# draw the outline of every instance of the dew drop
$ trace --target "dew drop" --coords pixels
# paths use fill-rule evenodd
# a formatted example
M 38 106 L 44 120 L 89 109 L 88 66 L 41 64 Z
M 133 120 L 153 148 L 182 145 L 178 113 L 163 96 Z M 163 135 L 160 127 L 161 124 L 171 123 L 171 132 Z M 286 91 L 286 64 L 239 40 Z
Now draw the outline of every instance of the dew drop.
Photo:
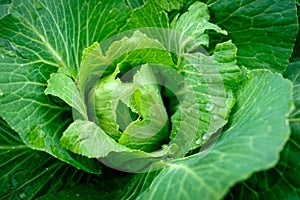
M 205 134 L 202 136 L 203 140 L 207 140 L 209 138 L 209 134 L 205 133 L 207 134 Z
M 212 116 L 214 120 L 217 120 L 221 118 L 217 115 L 214 115 Z
M 19 65 L 22 67 L 25 65 L 23 64 Z
M 26 192 L 21 192 L 20 194 L 19 192 L 19 197 L 20 199 L 24 199 L 28 196 Z
M 75 195 L 78 197 L 81 195 L 77 194 Z
M 194 142 L 198 145 L 201 143 L 201 138 L 199 138 Z
M 3 90 L 1 88 L 0 90 L 0 96 L 3 96 L 4 94 Z
M 44 169 L 47 171 L 50 169 L 48 168 Z
M 211 111 L 214 107 L 214 104 L 210 103 L 207 103 L 205 108 L 207 111 Z

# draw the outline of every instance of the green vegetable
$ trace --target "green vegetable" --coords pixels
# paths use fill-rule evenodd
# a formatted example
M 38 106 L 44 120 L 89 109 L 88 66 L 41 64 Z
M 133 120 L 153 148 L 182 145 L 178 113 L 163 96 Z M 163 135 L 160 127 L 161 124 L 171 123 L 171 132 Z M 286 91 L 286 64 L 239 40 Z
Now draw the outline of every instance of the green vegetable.
M 135 1 L 127 0 L 87 1 L 5 0 L 0 2 L 0 175 L 0 199 L 210 199 L 243 199 L 247 198 L 268 199 L 296 199 L 300 197 L 299 172 L 300 139 L 299 100 L 299 42 L 297 9 L 299 5 L 290 0 L 284 1 L 269 0 L 248 2 L 221 0 L 195 1 L 145 0 Z

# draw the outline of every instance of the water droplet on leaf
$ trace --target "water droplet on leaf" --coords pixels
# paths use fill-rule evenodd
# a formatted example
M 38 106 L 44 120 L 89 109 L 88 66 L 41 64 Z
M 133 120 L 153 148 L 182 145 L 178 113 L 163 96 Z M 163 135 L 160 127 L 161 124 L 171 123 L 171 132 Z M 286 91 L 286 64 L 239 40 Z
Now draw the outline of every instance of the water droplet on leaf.
M 0 96 L 3 96 L 4 94 L 3 90 L 1 88 L 0 90 Z
M 199 138 L 194 142 L 198 145 L 201 144 L 201 138 Z
M 20 194 L 19 192 L 19 197 L 20 199 L 24 199 L 28 196 L 26 192 L 21 192 Z
M 221 118 L 217 115 L 214 115 L 212 116 L 214 120 L 217 120 Z
M 208 111 L 210 111 L 214 108 L 214 104 L 210 103 L 207 103 L 206 106 L 206 108 L 204 108 Z
M 207 140 L 209 138 L 209 134 L 205 133 L 207 134 L 204 134 L 202 138 L 204 139 L 202 140 Z

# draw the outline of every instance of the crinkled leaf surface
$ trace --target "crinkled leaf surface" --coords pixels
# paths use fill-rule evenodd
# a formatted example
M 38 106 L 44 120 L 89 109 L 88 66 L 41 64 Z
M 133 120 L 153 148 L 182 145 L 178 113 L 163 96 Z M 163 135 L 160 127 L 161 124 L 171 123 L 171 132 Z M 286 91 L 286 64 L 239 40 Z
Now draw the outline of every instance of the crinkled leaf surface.
M 183 151 L 186 144 L 190 145 L 189 149 L 193 149 L 202 145 L 207 139 L 227 122 L 228 115 L 234 103 L 234 98 L 231 92 L 238 84 L 241 71 L 235 63 L 236 51 L 235 47 L 230 41 L 217 45 L 214 54 L 211 56 L 206 56 L 200 53 L 188 54 L 184 54 L 179 71 L 184 76 L 184 80 L 187 85 L 184 89 L 184 93 L 180 90 L 178 91 L 185 95 L 185 99 L 179 106 L 179 110 L 171 117 L 172 124 L 171 143 L 177 143 Z M 193 131 L 191 127 L 197 128 Z M 180 98 L 180 94 L 177 96 Z M 180 131 L 181 129 L 185 131 Z
M 54 1 L 40 0 L 30 1 L 14 0 L 10 9 L 10 14 L 0 21 L 0 36 L 9 39 L 19 51 L 22 56 L 31 60 L 47 63 L 56 66 L 65 66 L 74 68 L 78 68 L 82 54 L 83 48 L 88 47 L 96 41 L 100 41 L 119 32 L 126 23 L 126 19 L 130 13 L 130 10 L 123 1 L 116 1 L 112 0 L 106 1 L 93 1 L 89 2 L 77 0 L 73 1 Z
M 183 14 L 178 18 L 178 15 L 171 23 L 171 28 L 178 32 L 183 34 L 191 38 L 194 44 L 193 43 L 194 46 L 189 47 L 189 51 L 193 50 L 201 45 L 208 46 L 209 44 L 209 38 L 208 34 L 204 33 L 205 31 L 209 30 L 213 30 L 219 33 L 225 34 L 226 36 L 227 32 L 223 30 L 218 26 L 209 22 L 210 16 L 208 10 L 207 5 L 203 3 L 197 2 L 189 7 L 189 11 Z
M 119 95 L 120 94 L 116 91 L 121 88 L 121 83 L 120 79 L 116 78 L 116 77 L 119 72 L 118 67 L 115 72 L 102 79 L 97 84 L 94 94 L 95 98 L 93 103 L 94 105 L 97 118 L 99 125 L 104 132 L 111 137 L 116 140 L 120 138 L 119 126 L 117 122 L 117 113 L 118 103 L 120 99 Z
M 253 71 L 249 73 L 249 79 L 239 91 L 237 97 L 237 102 L 227 130 L 223 132 L 215 146 L 207 152 L 202 152 L 173 162 L 157 176 L 148 189 L 140 197 L 140 199 L 194 199 L 200 197 L 203 199 L 218 199 L 222 198 L 229 188 L 239 181 L 245 179 L 254 172 L 274 166 L 279 158 L 279 153 L 289 136 L 289 128 L 286 122 L 286 117 L 291 110 L 290 102 L 291 100 L 291 85 L 289 81 L 285 80 L 279 75 L 264 71 Z
M 79 90 L 74 82 L 71 78 L 64 74 L 57 72 L 59 73 L 55 73 L 51 74 L 50 78 L 48 81 L 47 87 L 45 91 L 46 95 L 50 94 L 52 95 L 60 98 L 79 113 L 81 115 L 77 116 L 86 120 L 88 119 L 87 112 L 87 110 L 83 97 L 79 91 Z M 75 115 L 74 111 L 72 115 Z
M 300 158 L 300 127 L 299 123 L 295 124 L 292 124 L 292 133 L 290 138 L 280 155 L 280 160 L 277 165 L 273 168 L 269 170 L 257 173 L 250 177 L 248 180 L 238 184 L 232 188 L 230 192 L 224 199 L 292 199 L 299 199 L 300 193 L 300 186 L 299 182 L 300 178 L 300 172 L 299 174 L 300 164 L 299 162 Z
M 293 83 L 293 93 L 295 105 L 296 109 L 292 113 L 290 116 L 290 124 L 292 132 L 291 136 L 280 155 L 280 159 L 277 165 L 272 169 L 254 174 L 250 179 L 239 184 L 232 188 L 230 192 L 225 199 L 245 199 L 243 198 L 252 199 L 299 199 L 300 193 L 300 162 L 299 164 L 300 156 L 300 62 L 296 62 L 290 64 L 286 72 L 285 71 L 285 76 L 290 79 Z
M 118 144 L 98 126 L 92 122 L 88 121 L 76 120 L 69 126 L 63 134 L 61 141 L 62 146 L 72 151 L 72 152 L 86 156 L 90 158 L 96 158 L 103 157 L 107 156 L 110 151 L 119 152 L 129 150 L 126 147 Z
M 0 194 L 0 199 L 10 200 L 21 199 L 34 199 L 49 192 L 55 192 L 75 185 L 83 179 L 83 171 L 79 171 L 69 165 L 54 158 L 44 152 L 32 150 L 31 148 L 24 144 L 18 134 L 9 128 L 9 126 L 0 118 Z
M 127 127 L 122 134 L 119 140 L 119 143 L 134 149 L 139 149 L 144 151 L 151 152 L 161 148 L 162 144 L 166 144 L 167 142 L 169 131 L 169 122 L 168 115 L 163 102 L 161 95 L 160 87 L 159 83 L 156 78 L 153 70 L 153 66 L 145 64 L 147 65 L 143 65 L 133 78 L 133 91 L 132 95 L 133 101 L 128 102 L 124 102 L 130 107 L 137 110 L 137 114 L 143 119 L 138 119 L 131 123 Z
M 0 19 L 9 14 L 10 3 L 12 3 L 8 0 L 2 0 L 0 3 Z
M 19 133 L 23 141 L 30 147 L 34 149 L 45 151 L 54 156 L 68 163 L 92 173 L 100 173 L 100 166 L 97 162 L 71 153 L 60 146 L 59 139 L 63 131 L 72 120 L 70 109 L 62 102 L 57 99 L 48 97 L 43 93 L 46 87 L 46 83 L 50 73 L 54 72 L 55 68 L 48 66 L 42 63 L 34 63 L 26 61 L 22 59 L 16 59 L 12 57 L 4 57 L 0 64 L 0 87 L 1 91 L 0 104 L 0 114 L 8 123 L 13 129 Z
M 150 165 L 158 161 L 163 160 L 173 151 L 176 146 L 172 145 L 161 150 L 156 152 L 148 153 L 142 151 L 130 149 L 124 146 L 119 144 L 105 133 L 101 128 L 94 123 L 89 121 L 75 120 L 66 130 L 63 134 L 61 141 L 61 145 L 71 151 L 78 154 L 83 155 L 90 158 L 99 158 L 99 160 L 103 162 L 110 167 L 124 171 L 133 172 L 137 172 L 141 171 L 146 170 L 150 167 Z M 158 163 L 157 167 L 160 167 Z
M 123 1 L 88 2 L 82 1 L 24 1 L 14 0 L 10 6 L 9 14 L 2 18 L 0 22 L 0 37 L 8 40 L 15 51 L 18 58 L 7 58 L 2 57 L 0 69 L 1 79 L 0 87 L 3 92 L 1 99 L 0 114 L 9 124 L 11 127 L 19 133 L 26 144 L 35 149 L 43 150 L 77 167 L 93 173 L 99 173 L 99 164 L 95 161 L 86 159 L 68 152 L 59 145 L 59 139 L 67 124 L 71 122 L 71 116 L 70 109 L 64 104 L 57 104 L 43 93 L 51 73 L 57 70 L 55 67 L 65 67 L 72 75 L 79 66 L 82 52 L 84 48 L 90 45 L 95 41 L 100 41 L 113 34 L 117 33 L 126 22 L 126 18 L 130 14 L 130 10 Z
M 288 64 L 288 60 L 292 52 L 298 28 L 295 1 L 293 0 L 277 1 L 278 0 L 261 1 L 251 0 L 247 1 L 233 0 L 207 0 L 207 4 L 213 16 L 212 21 L 228 32 L 229 36 L 237 47 L 238 51 L 238 63 L 250 69 L 260 68 L 264 68 L 279 72 L 284 72 Z
M 14 0 L 12 6 L 8 0 L 0 1 L 0 54 L 1 58 L 0 71 L 0 116 L 4 117 L 15 130 L 17 130 L 27 145 L 37 149 L 42 149 L 71 164 L 91 172 L 99 171 L 98 167 L 93 166 L 78 156 L 73 155 L 61 148 L 58 144 L 58 139 L 71 118 L 71 110 L 58 99 L 44 95 L 44 90 L 51 73 L 56 72 L 56 67 L 63 67 L 73 79 L 81 62 L 82 50 L 96 41 L 100 42 L 122 30 L 147 26 L 168 27 L 168 20 L 166 12 L 162 8 L 168 11 L 180 8 L 183 2 L 164 0 L 162 6 L 160 1 L 145 1 L 141 0 L 131 1 L 82 1 L 78 0 L 56 1 L 39 0 L 31 1 Z M 229 32 L 229 36 L 238 47 L 238 59 L 239 63 L 249 68 L 268 68 L 274 71 L 283 71 L 286 66 L 291 50 L 296 30 L 294 2 L 290 0 L 286 1 L 247 1 L 211 0 L 209 5 L 213 15 L 213 20 Z M 171 190 L 168 183 L 173 182 L 178 186 L 171 195 L 177 194 L 179 189 L 183 192 L 176 196 L 184 195 L 184 189 L 195 187 L 176 182 L 176 180 L 186 180 L 181 176 L 175 180 L 176 176 L 190 174 L 185 172 L 186 168 L 178 170 L 179 174 L 171 174 L 167 178 L 168 170 L 178 171 L 171 168 L 163 171 L 161 182 L 158 178 L 152 186 L 161 183 L 165 186 L 160 189 Z M 210 187 L 221 187 L 217 174 L 212 172 L 219 167 L 209 165 L 220 158 L 214 155 L 225 152 L 219 145 L 218 152 L 211 157 L 206 158 L 209 167 L 201 169 L 201 173 L 211 173 L 217 177 L 215 185 L 206 183 Z M 268 116 L 267 124 L 272 122 L 272 127 L 279 131 L 285 113 L 281 108 L 283 99 L 277 107 L 281 122 L 273 120 L 276 114 Z M 260 105 L 264 108 L 270 108 L 257 99 L 258 105 L 251 104 L 252 96 L 244 94 L 239 96 L 243 105 L 251 105 L 249 109 L 256 108 Z M 244 123 L 240 120 L 236 120 L 240 126 L 245 128 L 245 133 L 254 134 L 255 130 L 259 130 L 262 125 Z M 253 78 L 251 92 L 261 89 L 253 87 L 262 82 L 259 86 L 268 93 L 264 86 L 268 82 L 276 83 L 275 79 L 271 82 L 271 78 L 261 81 Z M 242 107 L 241 112 L 236 110 L 231 122 L 243 115 L 247 116 L 247 122 L 258 119 L 252 118 L 248 119 L 247 109 Z M 239 128 L 229 128 L 222 141 L 242 141 L 244 137 L 238 138 L 227 138 L 226 134 L 232 133 Z M 9 51 L 2 52 L 2 37 L 9 40 Z M 192 161 L 187 161 L 188 169 L 195 169 L 198 162 L 191 157 Z M 293 133 L 291 141 L 297 141 L 291 147 L 299 148 L 299 139 L 295 138 Z M 257 114 L 267 114 L 260 110 L 253 109 L 253 117 Z M 240 164 L 239 162 L 225 163 L 225 167 Z M 264 98 L 266 99 L 272 97 L 277 100 L 279 96 L 273 96 L 277 91 Z M 16 56 L 20 59 L 8 58 L 3 58 L 8 55 Z M 121 164 L 124 154 L 120 154 L 118 158 Z M 233 156 L 233 159 L 240 156 L 248 157 L 248 150 L 245 155 Z M 245 172 L 238 180 L 248 177 Z M 18 197 L 24 198 L 25 193 L 18 193 Z M 252 143 L 245 139 L 244 143 L 256 144 L 256 140 Z M 258 160 L 262 156 L 258 153 L 254 160 Z M 224 172 L 219 172 L 220 177 L 225 177 Z M 271 131 L 267 128 L 263 133 L 267 134 Z M 299 130 L 295 124 L 294 133 Z M 245 170 L 251 167 L 252 163 L 246 166 Z M 196 179 L 192 176 L 190 184 Z M 294 160 L 294 153 L 289 160 Z M 78 160 L 86 165 L 79 165 Z M 233 168 L 238 172 L 241 168 Z M 265 140 L 266 144 L 272 140 Z M 283 162 L 286 168 L 287 162 Z M 269 150 L 272 146 L 264 149 Z M 163 195 L 168 193 L 157 193 Z M 235 149 L 235 153 L 240 151 Z M 179 163 L 174 163 L 176 167 Z M 224 190 L 228 189 L 228 184 Z M 108 198 L 116 197 L 112 195 Z

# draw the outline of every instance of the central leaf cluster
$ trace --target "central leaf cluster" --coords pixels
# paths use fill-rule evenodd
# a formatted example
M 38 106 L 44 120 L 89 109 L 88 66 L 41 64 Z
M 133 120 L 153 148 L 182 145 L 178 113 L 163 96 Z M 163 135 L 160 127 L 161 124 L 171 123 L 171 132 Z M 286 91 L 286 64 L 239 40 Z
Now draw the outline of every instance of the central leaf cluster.
M 110 136 L 121 144 L 131 148 L 150 152 L 157 150 L 168 140 L 169 123 L 168 115 L 161 96 L 161 87 L 158 82 L 157 78 L 150 65 L 143 65 L 134 76 L 132 83 L 125 83 L 116 77 L 120 71 L 117 67 L 115 72 L 99 81 L 95 89 L 95 108 L 100 127 Z

